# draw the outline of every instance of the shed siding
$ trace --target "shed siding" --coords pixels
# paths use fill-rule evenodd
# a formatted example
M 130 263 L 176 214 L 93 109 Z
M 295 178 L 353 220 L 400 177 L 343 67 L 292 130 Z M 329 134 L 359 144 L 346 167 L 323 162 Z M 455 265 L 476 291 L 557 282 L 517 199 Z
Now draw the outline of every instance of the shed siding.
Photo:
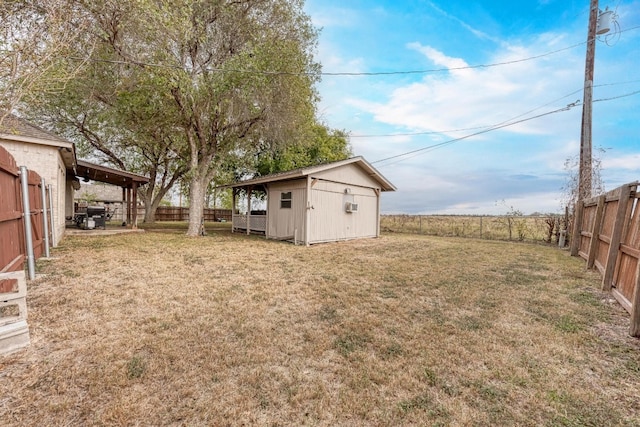
M 371 237 L 377 237 L 377 209 L 378 197 L 373 189 L 354 186 L 347 186 L 343 183 L 339 183 L 323 181 L 317 181 L 311 190 L 311 209 L 309 243 L 315 243 Z M 345 204 L 350 201 L 359 204 L 358 212 L 350 213 L 346 212 Z M 345 194 L 345 188 L 349 188 L 349 192 Z
M 12 155 L 15 159 L 18 166 L 24 166 L 34 171 L 45 179 L 45 184 L 51 184 L 52 188 L 53 212 L 55 224 L 55 228 L 53 246 L 56 246 L 64 233 L 65 225 L 65 212 L 66 170 L 64 164 L 57 147 L 6 140 L 2 139 L 0 142 Z
M 349 164 L 338 168 L 327 170 L 313 174 L 311 178 L 318 178 L 333 182 L 372 188 L 380 188 L 380 184 L 374 179 L 365 173 L 361 168 L 354 164 Z
M 268 202 L 268 222 L 267 226 L 266 237 L 274 239 L 283 240 L 297 239 L 303 242 L 305 233 L 304 225 L 305 221 L 306 203 L 306 179 L 279 183 L 273 183 L 269 185 L 267 198 Z M 290 209 L 280 209 L 281 192 L 292 192 L 292 205 Z

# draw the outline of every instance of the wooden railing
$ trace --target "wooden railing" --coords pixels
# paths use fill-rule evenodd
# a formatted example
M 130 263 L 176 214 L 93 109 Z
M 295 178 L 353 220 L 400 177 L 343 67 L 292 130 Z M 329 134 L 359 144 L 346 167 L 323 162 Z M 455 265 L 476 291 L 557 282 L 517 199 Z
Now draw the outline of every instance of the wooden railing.
M 232 217 L 232 231 L 243 230 L 249 232 L 258 232 L 262 233 L 266 232 L 267 222 L 267 216 L 263 214 L 256 214 L 247 216 L 246 214 L 236 214 L 234 213 Z M 249 219 L 249 227 L 247 227 L 247 219 Z

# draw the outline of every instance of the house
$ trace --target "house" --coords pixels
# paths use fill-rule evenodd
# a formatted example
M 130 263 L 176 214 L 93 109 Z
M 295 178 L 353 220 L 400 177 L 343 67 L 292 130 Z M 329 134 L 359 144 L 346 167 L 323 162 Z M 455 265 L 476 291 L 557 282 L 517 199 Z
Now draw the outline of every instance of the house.
M 137 188 L 149 182 L 149 178 L 139 175 L 87 162 L 76 158 L 75 144 L 9 113 L 0 126 L 0 143 L 13 157 L 18 166 L 24 166 L 40 175 L 45 181 L 45 185 L 51 185 L 53 226 L 51 243 L 55 248 L 64 235 L 66 219 L 74 216 L 74 191 L 80 189 L 80 177 L 85 181 L 95 181 L 108 183 L 122 188 L 122 201 L 126 215 L 126 222 L 135 226 L 137 222 L 137 209 L 132 208 L 137 205 Z
M 40 128 L 22 119 L 10 114 L 5 118 L 0 127 L 0 143 L 14 158 L 18 166 L 26 166 L 29 170 L 33 170 L 45 180 L 45 185 L 51 185 L 52 213 L 53 220 L 52 245 L 56 246 L 64 234 L 65 224 L 65 217 L 73 214 L 73 182 L 77 163 L 75 149 L 73 143 Z
M 308 245 L 318 243 L 353 239 L 378 237 L 380 233 L 380 201 L 381 193 L 387 191 L 395 191 L 396 187 L 390 182 L 362 157 L 354 157 L 349 159 L 251 179 L 226 186 L 232 188 L 233 200 L 232 230 L 236 231 L 264 233 L 267 239 L 287 240 Z M 240 195 L 246 195 L 248 207 L 252 206 L 252 199 L 259 192 L 266 197 L 266 210 L 256 212 L 249 209 L 241 213 L 236 207 Z

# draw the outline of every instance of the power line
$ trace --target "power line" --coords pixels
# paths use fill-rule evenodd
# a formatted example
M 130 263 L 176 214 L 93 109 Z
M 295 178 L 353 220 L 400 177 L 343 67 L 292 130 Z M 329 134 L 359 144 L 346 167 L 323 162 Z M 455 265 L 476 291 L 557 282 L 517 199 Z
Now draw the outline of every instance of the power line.
M 569 110 L 579 105 L 581 105 L 579 101 L 569 104 L 565 107 L 516 121 L 503 122 L 480 131 L 457 138 L 452 139 L 439 143 L 406 152 L 371 162 L 372 164 L 379 163 L 412 155 L 416 155 L 423 152 L 430 151 L 479 135 L 518 124 L 535 119 L 546 116 Z M 613 97 L 594 100 L 593 102 L 601 102 L 613 100 L 635 95 L 640 94 L 640 90 Z M 401 159 L 395 162 L 385 164 L 378 167 L 386 167 L 407 159 Z M 516 116 L 517 117 L 523 116 L 522 115 Z
M 433 131 L 413 132 L 401 133 L 379 134 L 349 135 L 349 138 L 368 138 L 387 137 L 410 136 L 418 136 L 436 134 L 452 133 L 480 129 L 485 129 L 508 122 L 531 113 L 537 110 L 581 92 L 584 88 L 581 88 L 549 102 L 502 122 L 492 125 L 488 125 L 465 128 Z M 640 80 L 632 80 L 630 81 L 607 83 L 594 85 L 593 88 L 600 87 L 613 86 L 636 83 L 640 82 Z M 632 92 L 632 93 L 620 96 L 619 98 L 634 95 L 638 92 Z M 614 99 L 618 99 L 618 97 L 613 98 L 608 98 L 594 101 L 594 102 Z
M 614 97 L 598 99 L 591 101 L 594 102 L 600 102 L 613 100 L 631 96 L 638 94 L 640 94 L 640 90 L 638 90 L 636 91 L 620 95 Z
M 513 60 L 486 64 L 480 64 L 455 67 L 415 70 L 371 72 L 298 72 L 272 71 L 241 69 L 227 69 L 215 67 L 207 68 L 206 71 L 224 73 L 238 73 L 279 76 L 376 76 L 403 75 L 428 74 L 434 73 L 475 69 L 489 68 L 526 62 L 541 58 L 572 49 L 587 43 L 589 41 L 585 41 L 559 49 L 541 54 Z M 66 59 L 77 61 L 83 61 L 104 63 L 108 63 L 116 65 L 134 65 L 146 67 L 164 68 L 171 69 L 182 69 L 183 67 L 179 65 L 175 65 L 129 60 L 114 60 L 104 59 L 86 58 L 70 56 Z M 619 31 L 622 33 L 640 28 L 640 25 Z
M 427 150 L 433 149 L 447 145 L 495 130 L 515 125 L 538 118 L 565 111 L 567 111 L 580 104 L 576 102 L 569 104 L 565 107 L 520 120 L 499 124 L 477 132 L 432 145 L 385 158 L 371 162 L 372 164 L 394 159 Z
M 480 129 L 486 129 L 501 125 L 526 115 L 551 104 L 576 94 L 583 90 L 579 89 L 561 97 L 514 117 L 498 123 L 491 125 L 479 126 L 467 128 L 463 128 L 448 130 L 434 131 L 430 131 L 410 133 L 381 134 L 367 135 L 350 135 L 349 138 L 360 137 L 370 137 L 368 138 L 378 137 L 411 136 L 427 135 L 432 134 L 452 133 L 456 132 Z

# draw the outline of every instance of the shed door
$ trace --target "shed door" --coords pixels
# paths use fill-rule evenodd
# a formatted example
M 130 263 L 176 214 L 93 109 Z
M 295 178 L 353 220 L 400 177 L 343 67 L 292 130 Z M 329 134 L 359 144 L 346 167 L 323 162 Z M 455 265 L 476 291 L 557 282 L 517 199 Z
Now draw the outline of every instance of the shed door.
M 296 238 L 301 241 L 304 240 L 304 216 L 305 212 L 304 189 L 283 189 L 270 192 L 269 203 L 269 237 L 279 239 L 292 239 Z

